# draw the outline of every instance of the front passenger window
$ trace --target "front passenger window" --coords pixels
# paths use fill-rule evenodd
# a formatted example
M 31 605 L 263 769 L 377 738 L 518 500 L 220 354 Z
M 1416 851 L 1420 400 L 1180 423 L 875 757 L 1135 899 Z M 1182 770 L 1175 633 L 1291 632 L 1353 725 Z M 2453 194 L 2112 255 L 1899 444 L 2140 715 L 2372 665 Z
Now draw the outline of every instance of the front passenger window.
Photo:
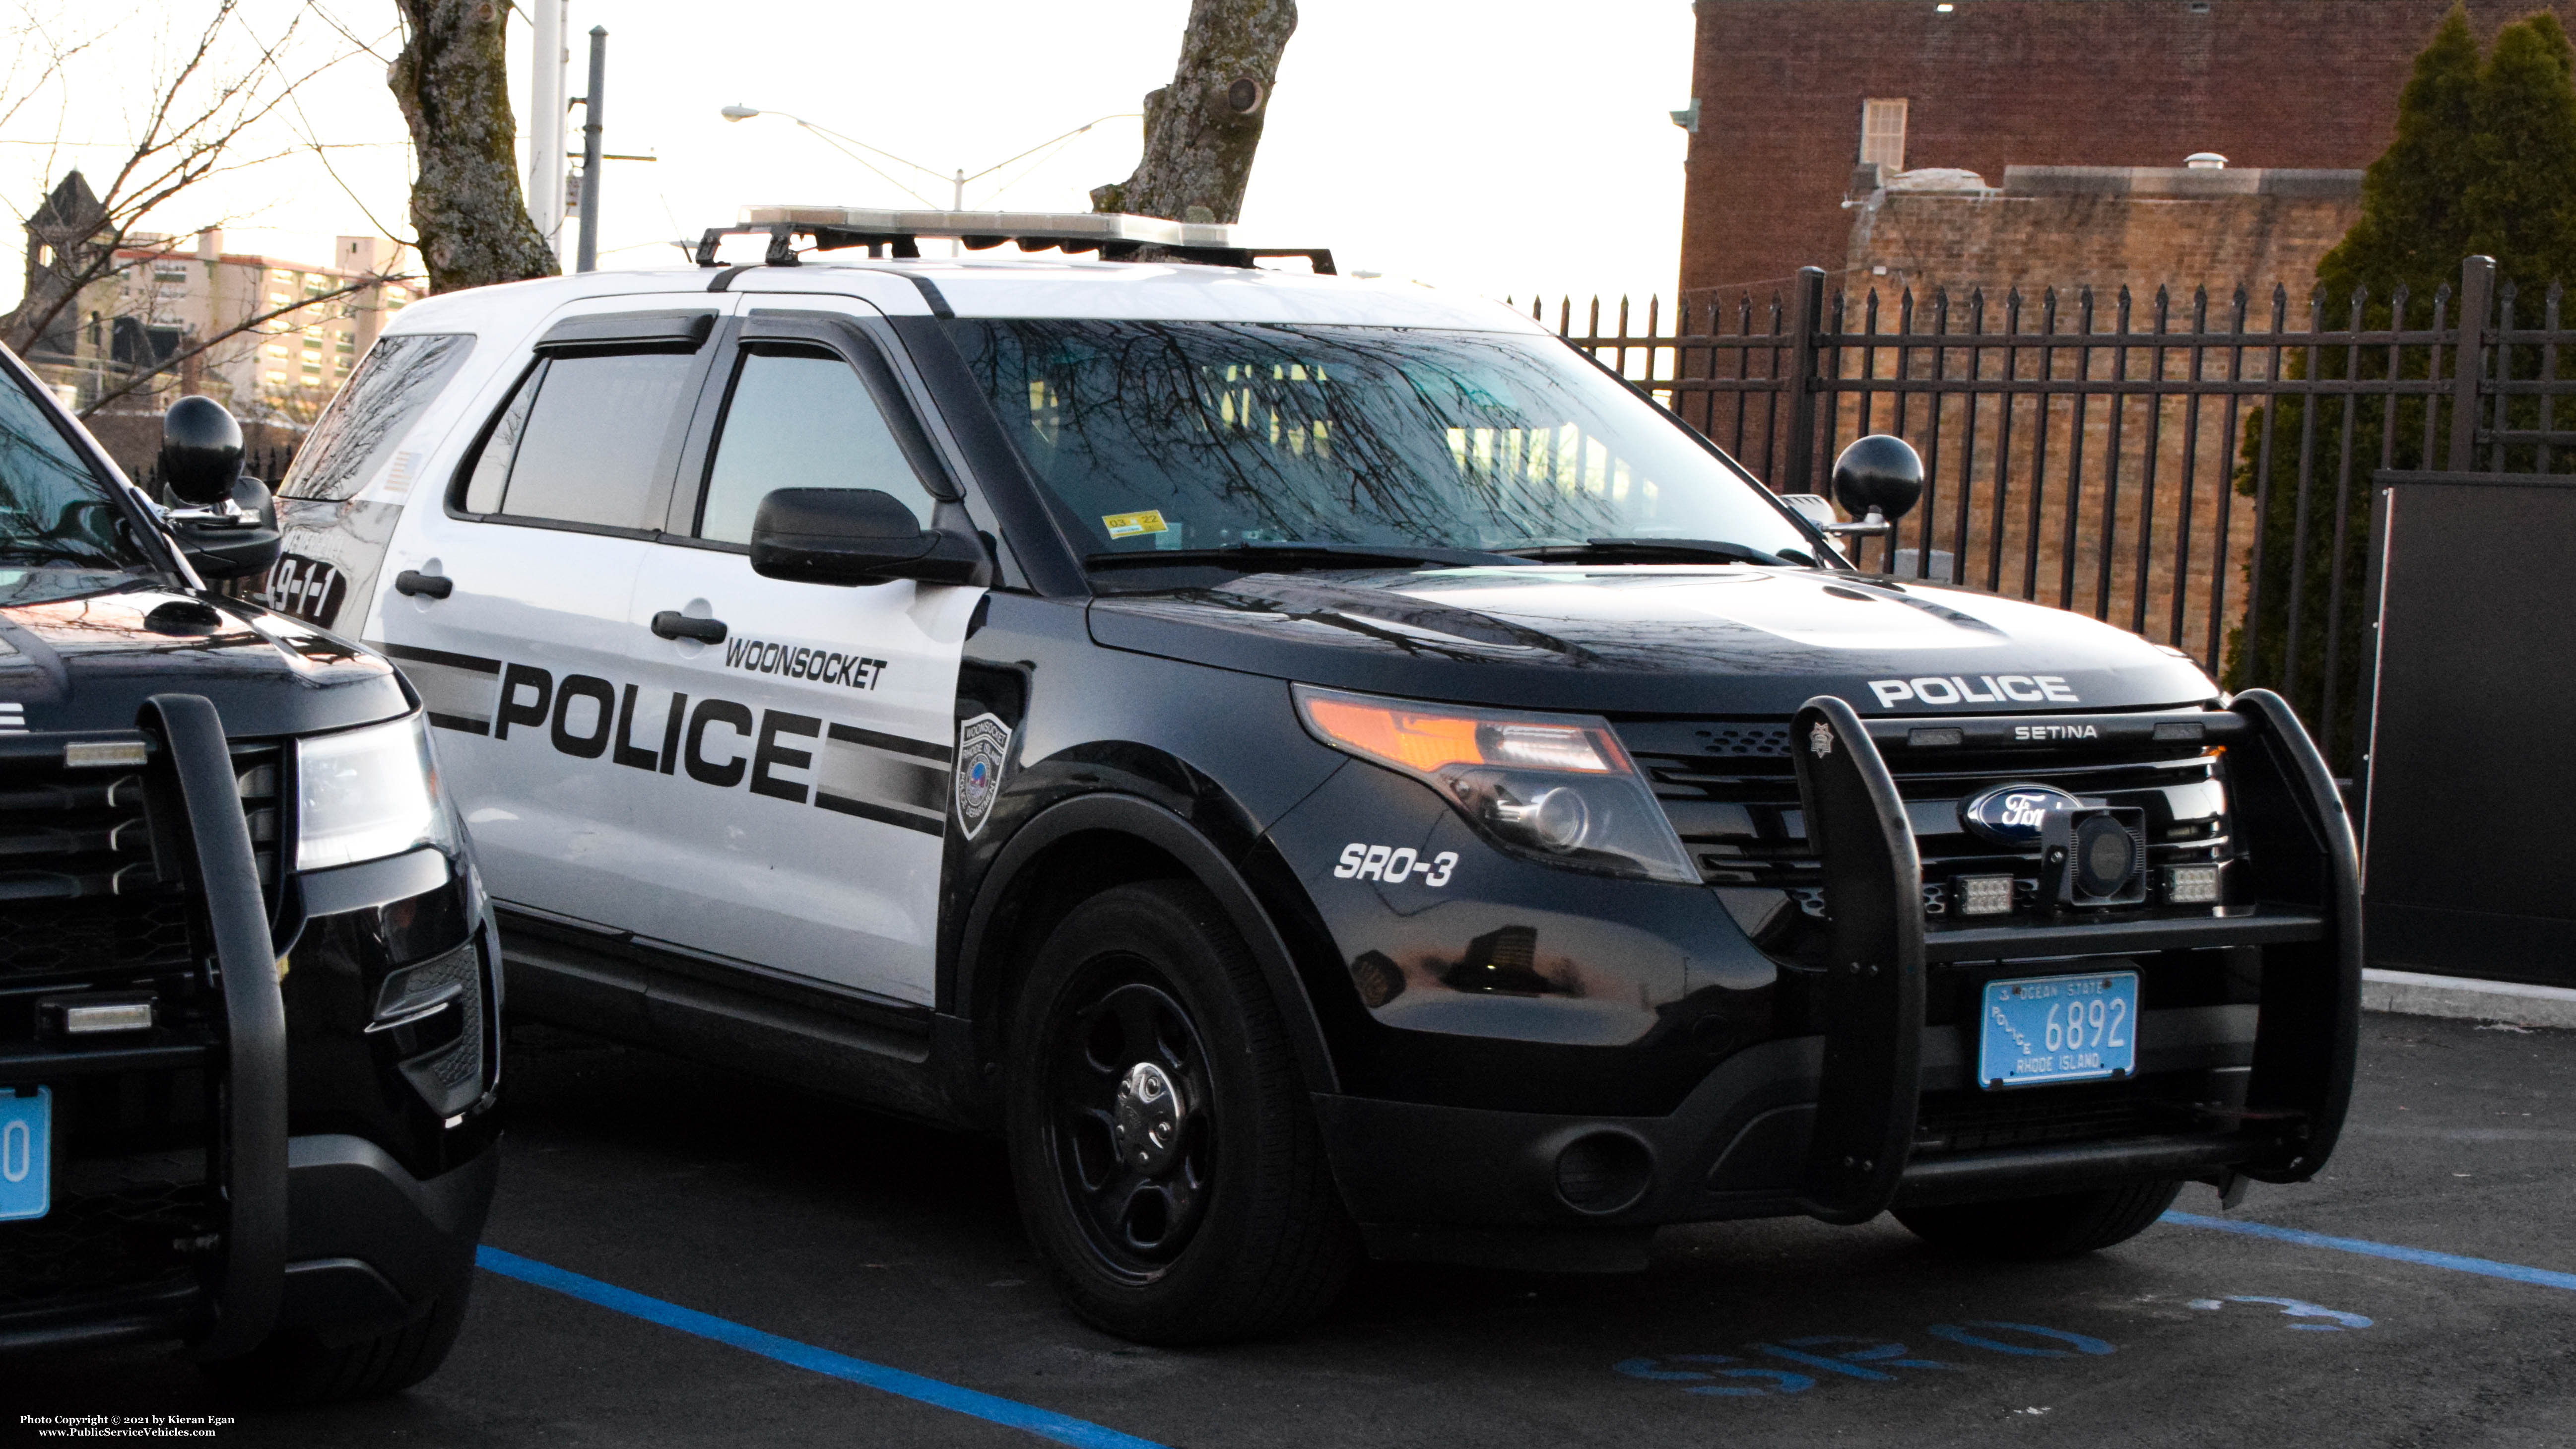
M 877 489 L 902 501 L 927 528 L 935 500 L 916 474 L 866 383 L 848 362 L 825 350 L 766 344 L 744 356 L 728 402 L 710 470 L 698 535 L 707 540 L 747 545 L 758 503 L 769 491 L 783 487 Z

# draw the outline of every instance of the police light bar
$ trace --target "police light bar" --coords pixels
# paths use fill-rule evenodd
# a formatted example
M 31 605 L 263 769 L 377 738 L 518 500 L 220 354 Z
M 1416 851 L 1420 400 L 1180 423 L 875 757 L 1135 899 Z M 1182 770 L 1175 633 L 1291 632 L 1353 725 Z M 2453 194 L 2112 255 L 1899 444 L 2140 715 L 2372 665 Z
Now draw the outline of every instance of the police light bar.
M 832 250 L 865 245 L 875 257 L 918 258 L 920 238 L 957 239 L 967 250 L 985 250 L 1013 242 L 1023 251 L 1058 250 L 1068 253 L 1096 253 L 1102 260 L 1176 261 L 1247 268 L 1263 257 L 1305 257 L 1318 275 L 1336 272 L 1330 249 L 1247 247 L 1235 242 L 1231 225 L 1187 222 L 1124 214 L 879 209 L 830 206 L 766 205 L 744 208 L 739 225 L 706 229 L 695 254 L 699 266 L 715 266 L 718 246 L 727 235 L 764 234 L 770 239 L 764 259 L 768 265 L 797 265 L 796 235 L 812 237 L 812 250 Z
M 1124 214 L 882 209 L 795 205 L 746 206 L 740 220 L 751 227 L 784 224 L 890 236 L 903 235 L 997 245 L 1004 241 L 1124 242 L 1165 247 L 1233 248 L 1231 225 L 1187 222 Z

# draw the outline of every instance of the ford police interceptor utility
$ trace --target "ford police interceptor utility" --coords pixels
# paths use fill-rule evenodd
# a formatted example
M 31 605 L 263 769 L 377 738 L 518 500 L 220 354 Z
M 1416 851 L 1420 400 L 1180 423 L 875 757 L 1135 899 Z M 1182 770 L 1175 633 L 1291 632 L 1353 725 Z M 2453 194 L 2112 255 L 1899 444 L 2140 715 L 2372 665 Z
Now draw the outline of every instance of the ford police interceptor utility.
M 440 788 L 420 703 L 386 661 L 304 621 L 221 594 L 206 583 L 267 572 L 281 545 L 264 483 L 241 477 L 241 430 L 211 399 L 182 398 L 165 417 L 161 502 L 134 488 L 16 358 L 0 349 L 0 1352 L 143 1339 L 180 1340 L 211 1373 L 258 1398 L 306 1400 L 391 1392 L 435 1370 L 457 1335 L 473 1278 L 475 1244 L 495 1185 L 498 963 L 488 910 Z M 0 1383 L 29 1371 L 0 1363 Z
M 1078 1314 L 1135 1339 L 1188 1343 L 1274 1330 L 1320 1310 L 1358 1254 L 1600 1269 L 1640 1266 L 1657 1224 L 1801 1213 L 1848 1224 L 1888 1211 L 1933 1243 L 2007 1257 L 2080 1253 L 2136 1234 L 2188 1183 L 2308 1178 L 2335 1144 L 2352 1070 L 2358 979 L 2353 850 L 2341 803 L 2298 722 L 2268 693 L 2223 698 L 2189 659 L 2088 619 L 1982 593 L 1855 572 L 1825 530 L 1610 373 L 1508 310 L 1406 285 L 1261 269 L 1224 231 L 1123 217 L 756 211 L 768 261 L 675 271 L 602 273 L 445 295 L 407 310 L 362 365 L 288 478 L 272 604 L 383 648 L 417 686 L 503 921 L 515 1010 L 1006 1137 L 1029 1231 Z M 1903 512 L 1910 452 L 1878 439 L 1846 468 L 1847 502 Z M 921 259 L 920 236 L 1072 252 L 1060 259 Z

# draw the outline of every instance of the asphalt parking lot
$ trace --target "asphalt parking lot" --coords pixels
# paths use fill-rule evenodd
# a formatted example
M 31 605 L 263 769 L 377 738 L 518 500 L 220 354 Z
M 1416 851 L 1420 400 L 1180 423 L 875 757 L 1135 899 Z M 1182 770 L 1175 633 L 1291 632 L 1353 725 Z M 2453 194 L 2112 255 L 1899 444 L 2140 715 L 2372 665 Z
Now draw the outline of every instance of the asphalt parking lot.
M 1935 1257 L 1889 1219 L 1853 1230 L 1789 1221 L 1668 1230 L 1650 1273 L 1570 1280 L 1407 1266 L 1368 1269 L 1339 1310 L 1295 1339 L 1197 1353 L 1139 1349 L 1088 1331 L 1058 1309 L 1020 1235 L 1000 1151 L 737 1077 L 551 1030 L 523 1029 L 510 1062 L 515 1119 L 484 1272 L 462 1341 L 442 1372 L 398 1400 L 269 1416 L 226 1408 L 164 1349 L 17 1361 L 0 1396 L 13 1435 L 25 1414 L 236 1414 L 217 1443 L 336 1445 L 1045 1444 L 1120 1446 L 1965 1443 L 2560 1445 L 2576 1442 L 2576 1035 L 2370 1016 L 2353 1124 L 2327 1178 L 2302 1188 L 2258 1188 L 2228 1220 L 2296 1231 L 2267 1237 L 2174 1220 L 2088 1261 L 1995 1269 Z M 2177 1211 L 2215 1218 L 2215 1194 L 2193 1187 Z

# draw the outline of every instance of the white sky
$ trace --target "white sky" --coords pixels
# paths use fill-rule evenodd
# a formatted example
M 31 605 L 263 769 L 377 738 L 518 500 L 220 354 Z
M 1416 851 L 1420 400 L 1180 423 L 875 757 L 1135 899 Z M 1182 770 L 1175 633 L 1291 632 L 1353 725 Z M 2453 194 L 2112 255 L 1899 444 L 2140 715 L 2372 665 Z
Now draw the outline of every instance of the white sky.
M 1685 136 L 1664 113 L 1687 103 L 1692 16 L 1687 0 L 1484 0 L 1303 0 L 1300 28 L 1287 49 L 1239 234 L 1254 243 L 1331 246 L 1340 264 L 1488 295 L 1670 293 L 1677 270 Z M 1143 93 L 1171 77 L 1188 0 L 1131 0 L 1116 7 L 1018 0 L 942 5 L 714 6 L 670 0 L 573 0 L 570 94 L 583 90 L 587 29 L 610 28 L 606 149 L 660 160 L 606 163 L 602 266 L 664 265 L 680 255 L 666 243 L 767 201 L 912 206 L 914 201 L 784 119 L 725 122 L 716 112 L 730 102 L 789 112 L 933 168 L 974 172 L 1097 116 L 1137 110 Z M 328 170 L 309 150 L 207 184 L 151 222 L 173 232 L 229 217 L 228 249 L 322 262 L 332 235 L 374 230 L 366 213 L 407 232 L 407 134 L 375 59 L 360 54 L 326 74 L 258 138 L 275 151 L 315 138 L 330 145 Z M 161 0 L 129 14 L 74 63 L 70 78 L 0 127 L 0 190 L 21 214 L 74 159 L 97 176 L 152 89 L 146 78 L 176 38 L 149 25 L 185 30 L 209 0 Z M 1121 119 L 968 188 L 969 207 L 1083 211 L 1089 187 L 1127 176 L 1139 148 L 1139 122 Z M 312 59 L 352 48 L 322 24 L 327 15 L 389 56 L 396 46 L 388 0 L 246 0 L 251 24 L 272 35 L 302 11 Z M 531 35 L 524 12 L 511 18 L 511 58 L 524 154 Z M 66 0 L 52 14 L 70 31 L 104 24 Z M 7 227 L 0 264 L 17 275 L 18 229 Z M 896 172 L 945 204 L 945 181 Z M 48 152 L 52 138 L 103 148 Z

